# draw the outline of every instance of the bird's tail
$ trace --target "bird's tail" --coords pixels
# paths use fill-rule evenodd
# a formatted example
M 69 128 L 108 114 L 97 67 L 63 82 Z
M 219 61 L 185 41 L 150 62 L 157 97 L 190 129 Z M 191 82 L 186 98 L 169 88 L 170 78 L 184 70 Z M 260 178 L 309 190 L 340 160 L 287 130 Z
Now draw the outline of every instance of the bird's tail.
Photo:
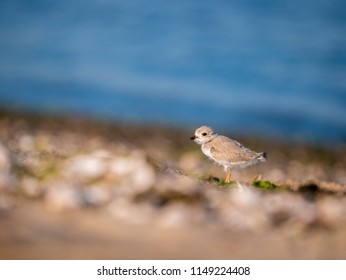
M 258 158 L 259 160 L 263 162 L 266 161 L 267 157 L 267 153 L 265 152 L 260 153 L 260 156 Z

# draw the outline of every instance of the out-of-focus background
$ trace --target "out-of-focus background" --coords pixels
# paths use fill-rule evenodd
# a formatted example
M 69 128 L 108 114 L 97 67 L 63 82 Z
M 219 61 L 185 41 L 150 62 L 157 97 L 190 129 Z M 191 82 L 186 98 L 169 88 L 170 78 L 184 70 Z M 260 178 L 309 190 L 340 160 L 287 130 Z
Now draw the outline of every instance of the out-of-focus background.
M 135 0 L 121 1 L 104 0 L 96 1 L 53 1 L 33 0 L 27 1 L 1 0 L 0 8 L 0 107 L 50 112 L 62 112 L 128 121 L 196 126 L 205 124 L 235 132 L 248 133 L 257 133 L 289 139 L 320 142 L 345 141 L 346 135 L 346 6 L 343 0 L 242 1 L 139 1 Z
M 0 0 L 0 259 L 346 259 L 346 2 L 341 0 L 192 1 L 80 0 Z M 218 132 L 234 138 L 255 151 L 268 153 L 268 162 L 233 172 L 231 184 L 225 184 L 223 168 L 209 161 L 189 138 L 200 125 L 210 125 Z

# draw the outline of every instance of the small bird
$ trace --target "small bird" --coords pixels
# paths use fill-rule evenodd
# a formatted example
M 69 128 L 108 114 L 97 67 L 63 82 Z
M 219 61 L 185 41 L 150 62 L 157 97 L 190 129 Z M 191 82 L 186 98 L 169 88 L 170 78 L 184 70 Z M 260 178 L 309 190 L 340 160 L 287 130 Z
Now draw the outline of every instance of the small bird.
M 206 126 L 202 126 L 195 131 L 195 135 L 190 138 L 190 139 L 195 141 L 197 144 L 201 145 L 201 149 L 204 154 L 208 157 L 213 160 L 218 164 L 224 166 L 225 172 L 227 173 L 225 183 L 231 183 L 231 169 L 236 168 L 244 168 L 258 163 L 266 161 L 266 152 L 257 153 L 245 147 L 238 142 L 225 136 L 219 135 L 215 133 L 210 127 Z

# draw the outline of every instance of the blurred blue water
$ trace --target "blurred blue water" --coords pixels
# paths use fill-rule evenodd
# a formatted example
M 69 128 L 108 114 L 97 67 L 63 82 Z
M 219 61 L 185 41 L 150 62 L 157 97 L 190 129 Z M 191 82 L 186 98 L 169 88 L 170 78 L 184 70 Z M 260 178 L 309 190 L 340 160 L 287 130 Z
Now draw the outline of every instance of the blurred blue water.
M 190 1 L 186 0 L 160 1 L 63 0 L 59 1 L 35 0 L 28 1 L 2 0 L 0 4 L 0 107 L 23 108 L 42 111 L 71 112 L 124 120 L 168 123 L 193 126 L 205 124 L 238 132 L 266 134 L 291 139 L 300 139 L 321 142 L 346 142 L 346 2 L 341 0 L 238 1 Z

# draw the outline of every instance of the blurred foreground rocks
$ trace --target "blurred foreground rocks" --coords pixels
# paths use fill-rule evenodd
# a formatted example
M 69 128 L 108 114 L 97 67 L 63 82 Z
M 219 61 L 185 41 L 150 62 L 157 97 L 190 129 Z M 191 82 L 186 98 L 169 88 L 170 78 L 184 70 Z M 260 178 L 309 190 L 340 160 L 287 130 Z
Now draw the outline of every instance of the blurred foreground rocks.
M 271 232 L 293 236 L 312 231 L 333 230 L 346 227 L 346 207 L 345 154 L 333 154 L 330 158 L 325 159 L 325 151 L 298 153 L 293 147 L 289 154 L 282 153 L 283 147 L 279 146 L 271 152 L 273 157 L 268 163 L 234 173 L 233 179 L 239 179 L 228 186 L 224 186 L 220 180 L 224 176 L 222 168 L 214 165 L 204 157 L 197 146 L 191 144 L 184 132 L 173 134 L 164 130 L 159 137 L 137 128 L 124 126 L 114 127 L 110 126 L 100 127 L 83 123 L 69 123 L 56 121 L 44 122 L 24 121 L 20 118 L 9 119 L 3 117 L 0 122 L 2 142 L 0 142 L 0 212 L 7 216 L 24 203 L 38 204 L 42 211 L 66 215 L 75 212 L 85 213 L 93 211 L 124 223 L 164 229 L 194 228 L 202 230 L 207 227 L 214 227 L 233 232 L 244 232 L 252 234 Z M 279 187 L 270 191 L 252 186 L 252 179 L 260 173 L 264 179 L 272 182 Z M 293 151 L 300 156 L 292 159 Z

